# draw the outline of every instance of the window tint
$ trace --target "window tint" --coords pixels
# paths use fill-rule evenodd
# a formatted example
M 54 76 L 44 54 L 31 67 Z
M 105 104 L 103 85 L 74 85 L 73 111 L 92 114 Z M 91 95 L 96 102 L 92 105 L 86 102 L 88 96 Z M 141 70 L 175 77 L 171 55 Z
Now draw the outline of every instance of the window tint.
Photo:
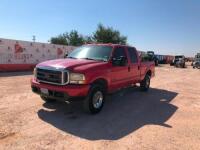
M 124 48 L 120 47 L 116 48 L 115 48 L 113 55 L 113 58 L 120 58 L 120 56 L 122 56 L 126 57 L 126 54 Z
M 128 52 L 131 60 L 131 63 L 137 63 L 138 61 L 137 55 L 136 54 L 136 50 L 133 48 L 128 48 Z

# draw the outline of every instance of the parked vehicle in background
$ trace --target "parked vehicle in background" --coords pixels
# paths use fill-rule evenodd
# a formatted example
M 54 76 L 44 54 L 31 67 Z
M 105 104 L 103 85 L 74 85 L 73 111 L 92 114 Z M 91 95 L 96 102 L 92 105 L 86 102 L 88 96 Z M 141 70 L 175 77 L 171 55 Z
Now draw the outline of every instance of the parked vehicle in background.
M 158 62 L 159 64 L 163 64 L 164 62 L 164 55 L 156 55 L 157 59 L 158 57 Z
M 154 61 L 156 67 L 157 65 L 158 67 L 158 62 L 159 64 L 158 59 L 153 51 L 147 51 L 148 56 L 149 56 L 151 61 Z
M 173 61 L 170 65 L 173 66 L 173 64 L 176 68 L 177 67 L 185 68 L 185 56 L 183 55 L 179 55 L 175 56 L 175 57 Z
M 40 95 L 43 100 L 48 101 L 57 100 L 68 101 L 83 100 L 83 106 L 86 111 L 94 114 L 99 112 L 102 108 L 104 104 L 107 93 L 111 93 L 120 89 L 128 87 L 140 82 L 141 91 L 145 91 L 149 90 L 151 77 L 153 77 L 155 68 L 154 62 L 145 61 L 144 63 L 139 57 L 137 50 L 133 47 L 126 46 L 122 45 L 110 44 L 88 44 L 80 47 L 71 52 L 66 59 L 61 59 L 48 61 L 38 64 L 34 70 L 34 76 L 31 81 L 32 91 Z
M 171 64 L 173 62 L 174 58 L 174 56 L 168 55 L 166 55 L 166 64 Z
M 195 69 L 196 68 L 200 69 L 200 60 L 197 60 L 193 62 L 193 68 Z
M 200 53 L 196 53 L 198 54 L 195 56 L 194 62 L 192 62 L 192 65 L 194 69 L 196 68 L 200 69 Z

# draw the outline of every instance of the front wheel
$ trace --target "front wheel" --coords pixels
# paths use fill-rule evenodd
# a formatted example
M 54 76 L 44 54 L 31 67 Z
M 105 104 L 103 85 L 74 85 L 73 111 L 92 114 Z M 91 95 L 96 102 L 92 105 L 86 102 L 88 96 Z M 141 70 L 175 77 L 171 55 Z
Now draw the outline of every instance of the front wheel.
M 144 79 L 141 81 L 140 85 L 141 91 L 148 91 L 150 86 L 150 76 L 148 75 L 146 75 Z
M 95 114 L 99 112 L 100 112 L 103 107 L 105 99 L 105 91 L 101 85 L 93 85 L 90 90 L 88 95 L 84 101 L 83 103 L 83 107 L 85 111 L 91 113 L 91 114 Z
M 46 102 L 55 102 L 57 100 L 49 98 L 41 95 L 40 97 L 42 97 L 40 98 Z

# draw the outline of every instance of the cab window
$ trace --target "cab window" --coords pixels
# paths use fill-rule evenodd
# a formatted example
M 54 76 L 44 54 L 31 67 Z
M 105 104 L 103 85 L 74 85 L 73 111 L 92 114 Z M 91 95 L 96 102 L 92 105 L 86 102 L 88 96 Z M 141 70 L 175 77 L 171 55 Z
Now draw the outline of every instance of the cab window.
M 131 63 L 137 63 L 138 61 L 137 54 L 135 53 L 137 53 L 135 49 L 133 48 L 128 48 L 128 53 L 130 57 Z

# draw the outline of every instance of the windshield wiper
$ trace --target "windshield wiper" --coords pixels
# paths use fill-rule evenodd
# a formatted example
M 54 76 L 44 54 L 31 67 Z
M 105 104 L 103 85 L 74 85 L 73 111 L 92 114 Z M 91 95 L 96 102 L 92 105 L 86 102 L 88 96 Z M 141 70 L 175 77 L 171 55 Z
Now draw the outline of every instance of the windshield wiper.
M 107 62 L 103 59 L 99 59 L 87 58 L 83 58 L 81 59 L 93 60 L 98 61 L 102 61 Z
M 84 59 L 91 60 L 95 60 L 97 59 L 87 58 L 81 58 Z
M 69 57 L 66 58 L 78 59 L 77 58 L 69 56 Z

